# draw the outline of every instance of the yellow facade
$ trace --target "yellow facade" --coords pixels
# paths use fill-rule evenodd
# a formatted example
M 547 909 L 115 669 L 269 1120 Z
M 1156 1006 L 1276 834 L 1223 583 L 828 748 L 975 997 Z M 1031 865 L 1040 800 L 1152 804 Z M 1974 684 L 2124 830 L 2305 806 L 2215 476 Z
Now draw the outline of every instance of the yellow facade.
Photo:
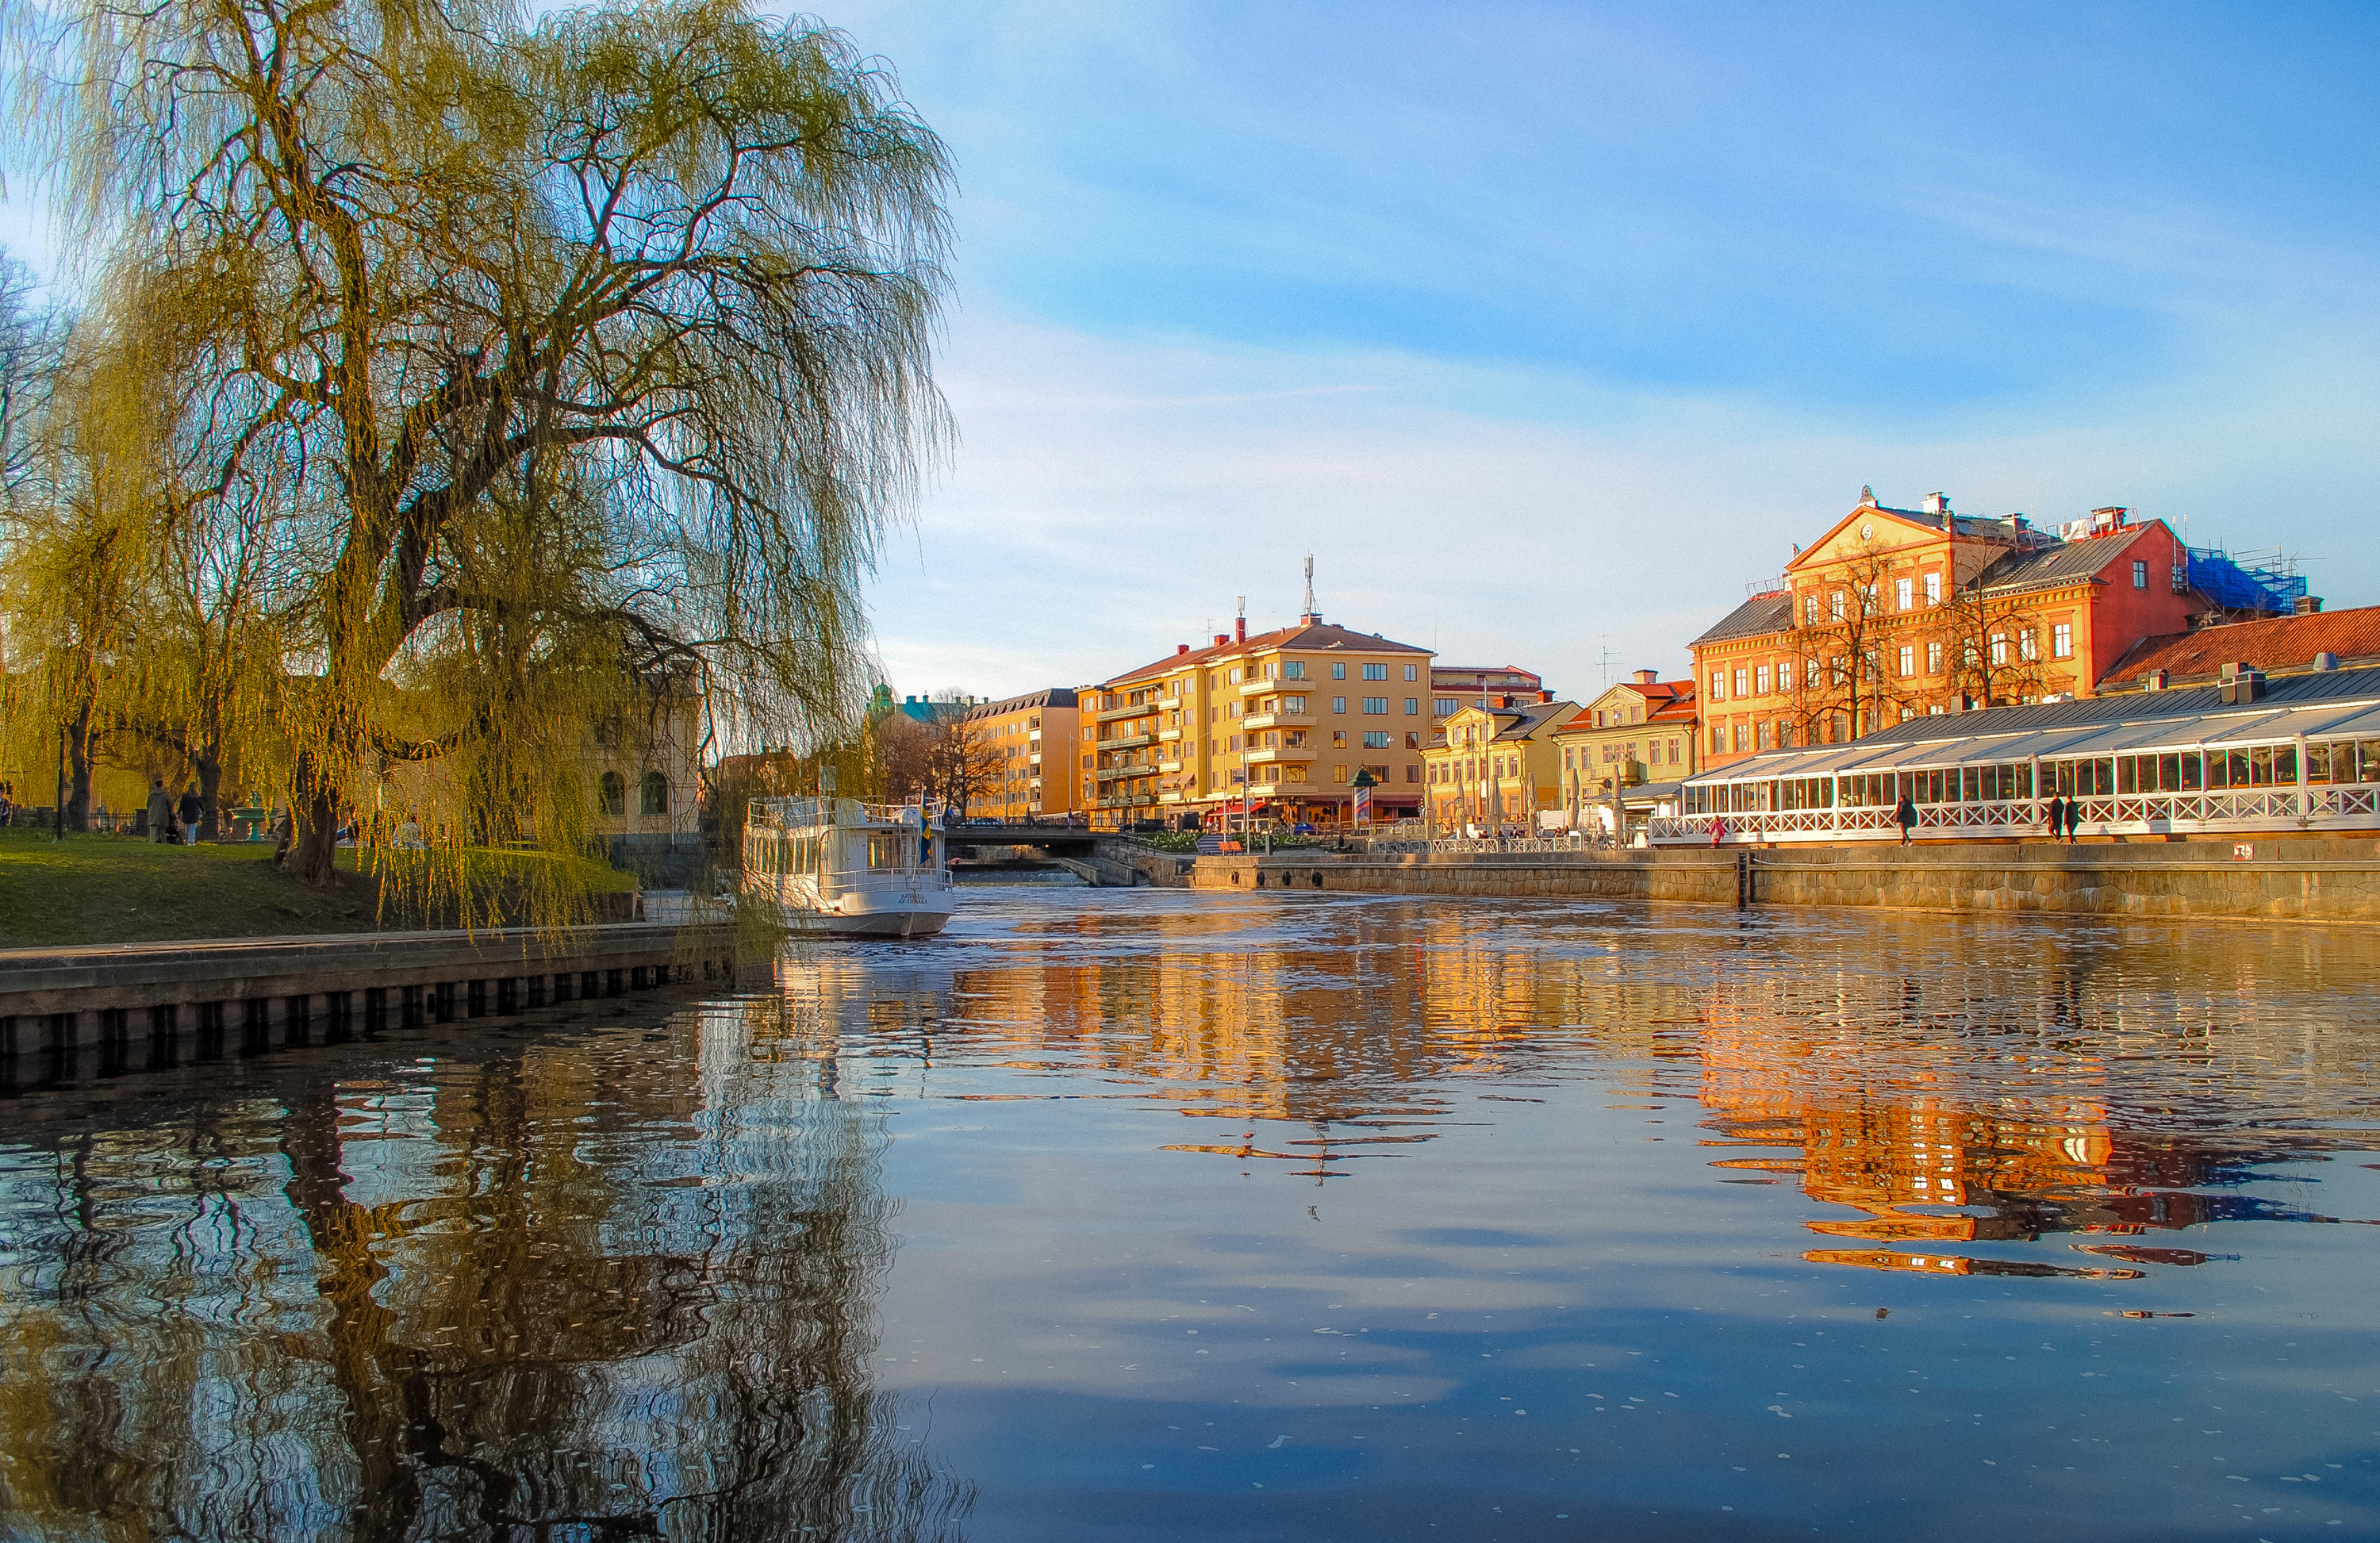
M 1560 808 L 1560 751 L 1554 738 L 1557 728 L 1578 713 L 1577 703 L 1537 703 L 1512 709 L 1463 707 L 1445 722 L 1443 734 L 1425 755 L 1428 819 L 1434 832 L 1450 834 L 1536 831 L 1538 812 Z
M 1653 671 L 1638 671 L 1631 680 L 1608 688 L 1553 735 L 1560 754 L 1560 805 L 1571 813 L 1574 829 L 1581 808 L 1608 798 L 1613 791 L 1651 783 L 1670 783 L 1693 775 L 1698 764 L 1695 692 L 1692 682 L 1658 682 Z
M 1432 731 L 1429 650 L 1329 625 L 1309 614 L 1296 626 L 1257 635 L 1220 634 L 1204 649 L 1183 645 L 1169 658 L 1083 691 L 1075 793 L 1101 829 L 1196 814 L 1211 826 L 1251 813 L 1281 822 L 1338 827 L 1352 820 L 1355 777 L 1371 773 L 1375 820 L 1401 819 L 1419 810 L 1424 749 Z
M 1074 766 L 1078 732 L 1078 696 L 1075 690 L 1060 687 L 976 706 L 963 719 L 965 730 L 989 755 L 992 763 L 991 783 L 968 802 L 970 815 L 1013 820 L 1064 818 L 1081 811 Z

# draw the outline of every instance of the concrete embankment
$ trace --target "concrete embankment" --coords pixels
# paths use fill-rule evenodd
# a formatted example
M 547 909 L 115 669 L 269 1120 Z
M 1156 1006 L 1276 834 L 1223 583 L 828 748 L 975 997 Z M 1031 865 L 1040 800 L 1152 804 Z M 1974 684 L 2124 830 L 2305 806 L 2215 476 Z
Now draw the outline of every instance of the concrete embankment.
M 1615 854 L 1560 853 L 1341 856 L 1323 853 L 1199 858 L 1190 881 L 1197 889 L 1329 891 L 1519 898 L 1587 897 L 1771 905 L 1856 905 L 1906 909 L 2380 922 L 2380 843 L 2368 839 L 2257 839 L 2248 842 L 2023 844 L 1639 850 Z
M 149 1060 L 247 1052 L 342 1038 L 354 1031 L 527 1010 L 687 980 L 732 978 L 735 962 L 733 929 L 718 924 L 623 923 L 558 929 L 390 933 L 0 951 L 0 1055 L 96 1051 L 102 1072 L 128 1069 L 135 1037 L 150 1046 Z

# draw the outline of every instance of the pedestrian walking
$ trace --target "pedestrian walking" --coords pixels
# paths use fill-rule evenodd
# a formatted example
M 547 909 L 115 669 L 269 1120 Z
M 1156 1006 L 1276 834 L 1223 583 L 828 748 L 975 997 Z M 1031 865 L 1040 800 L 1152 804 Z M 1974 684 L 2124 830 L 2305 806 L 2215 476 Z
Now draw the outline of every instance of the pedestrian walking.
M 1712 844 L 1714 848 L 1719 846 L 1725 838 L 1728 831 L 1726 822 L 1723 818 L 1715 818 L 1711 827 L 1712 836 Z
M 164 788 L 161 778 L 152 778 L 152 787 L 148 796 L 146 809 L 148 838 L 152 844 L 166 844 L 171 840 L 175 806 L 173 796 Z
M 1918 814 L 1911 797 L 1904 793 L 1896 807 L 1893 817 L 1894 823 L 1900 829 L 1900 844 L 1904 846 L 1910 844 L 1912 832 L 1918 821 Z
M 2046 816 L 2049 831 L 2053 840 L 2057 840 L 2063 828 L 2067 806 L 2062 796 L 2053 796 L 2047 807 Z
M 2080 799 L 2070 799 L 2067 802 L 2064 817 L 2066 838 L 2069 844 L 2073 844 L 2080 821 Z
M 181 837 L 187 843 L 195 843 L 200 817 L 203 810 L 203 801 L 197 782 L 191 782 L 176 806 Z

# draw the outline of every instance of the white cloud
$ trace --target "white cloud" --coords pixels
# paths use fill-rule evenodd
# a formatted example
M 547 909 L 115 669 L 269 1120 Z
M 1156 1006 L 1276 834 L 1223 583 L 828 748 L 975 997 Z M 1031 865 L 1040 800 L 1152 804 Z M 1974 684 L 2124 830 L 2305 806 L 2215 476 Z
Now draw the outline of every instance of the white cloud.
M 1087 683 L 1148 662 L 1230 624 L 1234 596 L 1247 595 L 1252 627 L 1282 624 L 1296 613 L 1303 554 L 1316 553 L 1319 606 L 1332 621 L 1435 648 L 1444 658 L 1526 664 L 1572 695 L 1631 667 L 1682 671 L 1687 642 L 1852 503 L 1863 481 L 1904 504 L 1939 487 L 1970 512 L 2024 510 L 2047 522 L 2111 502 L 2191 522 L 2193 539 L 2290 547 L 2319 558 L 2314 586 L 2341 604 L 2380 599 L 2370 542 L 2338 539 L 2369 517 L 2375 475 L 2368 344 L 2360 331 L 2280 347 L 2272 337 L 2238 340 L 2261 367 L 2210 368 L 2204 378 L 2058 407 L 2059 421 L 2006 418 L 1905 431 L 1791 417 L 1755 404 L 1622 393 L 1545 371 L 1448 363 L 1390 353 L 1257 351 L 1184 341 L 1116 340 L 972 313 L 960 318 L 941 375 L 965 436 L 954 468 L 889 554 L 874 593 L 882 656 L 904 691 L 961 684 L 988 695 Z

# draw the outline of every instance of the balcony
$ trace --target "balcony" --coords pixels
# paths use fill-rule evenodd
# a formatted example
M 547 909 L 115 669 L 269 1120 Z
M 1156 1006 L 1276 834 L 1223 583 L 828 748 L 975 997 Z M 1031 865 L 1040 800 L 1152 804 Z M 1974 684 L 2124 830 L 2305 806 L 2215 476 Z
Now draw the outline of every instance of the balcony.
M 1122 750 L 1149 746 L 1155 742 L 1155 735 L 1144 734 L 1135 735 L 1097 741 L 1097 747 L 1102 750 Z
M 1171 742 L 1179 740 L 1184 732 L 1179 727 L 1168 727 L 1160 730 L 1155 738 L 1161 742 Z
M 1254 695 L 1288 693 L 1302 694 L 1309 691 L 1317 683 L 1307 680 L 1254 679 L 1244 682 L 1237 689 L 1242 698 Z
M 1310 763 L 1318 758 L 1318 749 L 1309 747 L 1270 747 L 1246 750 L 1243 755 L 1244 763 L 1253 765 L 1278 763 Z
M 1157 769 L 1160 772 L 1168 774 L 1178 773 L 1183 770 L 1184 764 L 1181 759 L 1160 759 L 1157 764 Z
M 1164 705 L 1155 699 L 1107 710 L 1095 714 L 1094 721 L 1100 723 L 1155 713 L 1164 710 Z
M 1241 726 L 1245 730 L 1252 731 L 1281 727 L 1305 727 L 1314 725 L 1318 720 L 1313 713 L 1271 712 L 1250 715 L 1241 720 Z
M 1097 779 L 1108 781 L 1126 777 L 1152 776 L 1158 774 L 1158 768 L 1152 763 L 1139 762 L 1097 769 L 1094 773 Z

